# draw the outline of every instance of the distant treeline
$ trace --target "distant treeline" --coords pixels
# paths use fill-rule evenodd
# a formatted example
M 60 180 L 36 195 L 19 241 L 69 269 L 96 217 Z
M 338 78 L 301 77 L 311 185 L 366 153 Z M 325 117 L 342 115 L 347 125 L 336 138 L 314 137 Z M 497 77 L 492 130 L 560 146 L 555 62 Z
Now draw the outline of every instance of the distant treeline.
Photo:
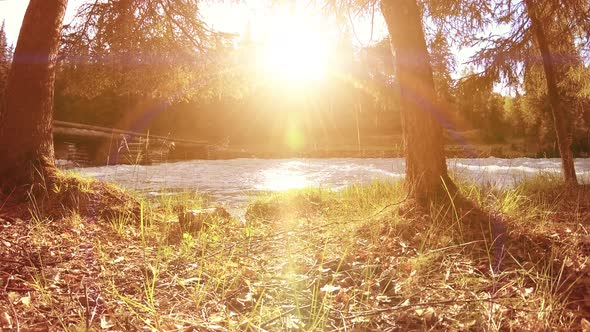
M 60 67 L 57 74 L 55 100 L 55 119 L 190 139 L 206 139 L 216 142 L 281 146 L 292 132 L 304 138 L 308 143 L 353 141 L 359 137 L 400 135 L 402 128 L 397 100 L 399 94 L 387 39 L 365 49 L 353 48 L 350 36 L 343 38 L 327 76 L 322 80 L 293 84 L 262 78 L 255 65 L 255 44 L 236 40 L 236 36 L 221 36 L 205 56 L 197 54 L 193 59 L 174 57 L 168 61 L 156 61 L 151 52 L 149 59 L 140 61 L 142 56 L 125 49 L 120 54 L 93 58 L 88 51 L 91 47 L 70 36 L 65 30 Z M 554 129 L 540 64 L 525 67 L 522 87 L 504 95 L 494 91 L 494 83 L 473 74 L 473 70 L 464 72 L 461 79 L 453 80 L 450 75 L 452 58 L 445 40 L 438 34 L 430 43 L 435 80 L 442 107 L 436 111 L 443 127 L 456 131 L 479 130 L 482 143 L 510 143 L 518 139 L 532 154 L 558 156 Z M 578 92 L 584 87 L 572 78 L 569 83 L 569 100 L 573 123 L 573 150 L 579 156 L 590 151 L 590 115 L 587 98 Z M 0 33 L 0 90 L 2 90 L 8 73 L 11 52 L 2 29 Z

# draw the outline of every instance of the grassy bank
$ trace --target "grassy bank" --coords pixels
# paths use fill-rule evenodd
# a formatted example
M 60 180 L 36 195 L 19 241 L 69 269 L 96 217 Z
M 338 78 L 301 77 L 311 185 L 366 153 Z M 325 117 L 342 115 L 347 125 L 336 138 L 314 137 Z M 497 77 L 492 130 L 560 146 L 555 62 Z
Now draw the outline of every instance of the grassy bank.
M 101 219 L 84 217 L 73 209 L 61 217 L 49 217 L 38 204 L 27 205 L 28 219 L 0 209 L 0 328 L 58 330 L 265 331 L 501 330 L 564 330 L 588 328 L 589 298 L 587 292 L 590 207 L 590 193 L 587 188 L 564 192 L 555 179 L 539 177 L 503 191 L 463 183 L 461 190 L 475 205 L 434 204 L 426 210 L 410 202 L 401 183 L 377 183 L 367 186 L 354 186 L 339 192 L 310 189 L 263 195 L 253 198 L 243 221 L 218 215 L 180 224 L 179 211 L 203 208 L 206 203 L 200 196 L 187 195 L 163 197 L 150 201 L 140 198 L 139 213 L 115 213 Z

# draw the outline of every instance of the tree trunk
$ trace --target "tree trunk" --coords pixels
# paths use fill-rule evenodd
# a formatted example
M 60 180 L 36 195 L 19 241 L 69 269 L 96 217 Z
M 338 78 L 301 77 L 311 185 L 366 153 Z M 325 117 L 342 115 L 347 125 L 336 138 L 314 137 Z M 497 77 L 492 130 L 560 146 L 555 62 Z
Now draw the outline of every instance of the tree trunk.
M 62 21 L 68 0 L 31 0 L 27 9 L 19 35 L 7 84 L 3 111 L 0 115 L 0 190 L 9 191 L 17 187 L 31 184 L 55 169 L 52 135 L 53 104 L 55 69 Z
M 556 133 L 558 147 L 562 162 L 562 170 L 566 186 L 574 186 L 578 184 L 574 164 L 573 152 L 571 148 L 572 142 L 571 129 L 571 125 L 567 110 L 564 106 L 565 104 L 559 91 L 558 84 L 557 71 L 555 67 L 556 63 L 553 57 L 549 43 L 542 23 L 538 14 L 538 5 L 530 0 L 525 0 L 525 3 L 529 17 L 531 20 L 531 27 L 535 36 L 542 58 L 544 71 L 546 79 L 548 96 L 554 121 L 554 126 Z
M 421 14 L 415 0 L 381 0 L 381 8 L 388 28 L 396 69 L 396 76 L 400 89 L 400 101 L 406 162 L 406 180 L 410 187 L 412 196 L 419 199 L 431 199 L 447 190 L 455 191 L 455 186 L 448 176 L 444 152 L 442 128 L 440 122 L 444 121 L 442 110 L 436 96 L 431 65 L 423 31 Z

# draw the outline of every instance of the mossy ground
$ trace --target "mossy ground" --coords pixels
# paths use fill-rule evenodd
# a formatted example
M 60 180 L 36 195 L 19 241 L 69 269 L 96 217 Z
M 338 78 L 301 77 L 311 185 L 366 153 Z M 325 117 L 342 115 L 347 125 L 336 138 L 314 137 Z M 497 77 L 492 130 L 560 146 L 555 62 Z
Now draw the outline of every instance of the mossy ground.
M 188 195 L 161 197 L 155 200 L 136 199 L 117 213 L 91 215 L 92 210 L 71 208 L 60 214 L 46 213 L 33 201 L 26 206 L 27 217 L 2 208 L 0 212 L 0 328 L 16 330 L 44 330 L 279 331 L 512 330 L 587 330 L 590 304 L 588 259 L 590 211 L 590 190 L 586 187 L 567 191 L 552 179 L 536 178 L 507 191 L 462 184 L 461 190 L 474 204 L 435 204 L 422 208 L 408 200 L 400 182 L 353 186 L 339 192 L 311 189 L 262 195 L 253 199 L 243 220 L 212 217 L 199 232 L 179 233 L 177 207 L 200 208 L 206 203 L 201 197 Z M 123 194 L 104 194 L 103 185 L 88 181 L 89 200 L 115 196 L 123 199 Z M 113 199 L 106 203 L 113 209 Z

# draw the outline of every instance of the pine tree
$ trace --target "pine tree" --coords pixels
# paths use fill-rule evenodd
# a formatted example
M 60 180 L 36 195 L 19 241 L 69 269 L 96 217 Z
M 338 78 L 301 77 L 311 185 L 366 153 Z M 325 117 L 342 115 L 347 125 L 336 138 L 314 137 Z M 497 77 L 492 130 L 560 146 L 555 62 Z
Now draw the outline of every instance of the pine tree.
M 454 81 L 450 73 L 456 69 L 455 59 L 451 51 L 447 39 L 440 28 L 435 34 L 433 39 L 429 42 L 429 51 L 431 55 L 431 61 L 433 72 L 436 91 L 439 98 L 446 103 L 450 103 L 453 98 L 453 87 Z
M 571 47 L 568 52 L 562 53 L 564 44 L 576 39 L 584 39 L 590 31 L 590 22 L 587 15 L 589 8 L 588 0 L 559 0 L 551 1 L 529 0 L 431 0 L 425 3 L 436 24 L 451 27 L 455 31 L 460 44 L 481 47 L 475 56 L 471 59 L 472 63 L 483 68 L 481 75 L 495 82 L 502 80 L 510 85 L 517 86 L 522 84 L 522 69 L 532 62 L 542 65 L 545 82 L 545 87 L 553 120 L 554 129 L 562 161 L 562 172 L 567 186 L 573 186 L 577 184 L 572 151 L 572 121 L 565 92 L 559 87 L 567 81 L 566 72 L 559 68 L 571 66 L 571 59 L 575 58 Z M 489 33 L 499 25 L 508 29 L 505 33 Z
M 11 59 L 10 49 L 8 45 L 5 29 L 5 20 L 0 27 L 0 101 L 4 100 L 3 99 L 5 86 L 8 78 L 8 75 Z
M 422 202 L 427 202 L 442 194 L 447 195 L 448 191 L 455 192 L 456 187 L 448 175 L 444 151 L 443 126 L 448 124 L 450 109 L 444 99 L 438 97 L 447 94 L 447 87 L 437 88 L 432 67 L 440 65 L 447 67 L 447 59 L 441 51 L 442 58 L 437 56 L 433 59 L 428 49 L 423 22 L 424 14 L 424 2 L 420 0 L 387 0 L 342 2 L 330 0 L 323 0 L 335 9 L 339 17 L 345 17 L 353 5 L 361 10 L 370 8 L 378 2 L 388 30 L 390 46 L 389 55 L 394 61 L 394 74 L 392 80 L 399 91 L 391 94 L 399 105 L 403 130 L 404 154 L 406 161 L 406 182 L 413 197 Z M 442 50 L 443 42 L 439 39 L 437 44 L 432 50 Z M 441 69 L 440 78 L 445 75 Z
M 551 13 L 557 8 L 552 8 L 545 3 L 532 0 L 524 0 L 527 12 L 531 22 L 531 29 L 535 37 L 535 40 L 541 54 L 547 89 L 548 97 L 555 128 L 558 147 L 562 161 L 562 171 L 566 185 L 570 186 L 577 185 L 577 179 L 574 164 L 572 145 L 572 121 L 568 111 L 564 96 L 559 87 L 559 82 L 564 82 L 564 77 L 559 72 L 557 68 L 557 60 L 555 52 L 556 48 L 555 43 L 557 36 L 550 37 L 544 22 L 551 20 Z
M 0 112 L 0 191 L 11 191 L 16 187 L 22 188 L 39 182 L 41 178 L 50 181 L 56 170 L 54 157 L 52 127 L 56 65 L 63 18 L 68 0 L 30 0 L 19 35 L 5 91 L 5 101 Z M 119 0 L 121 1 L 97 2 L 83 5 L 80 13 L 83 23 L 76 32 L 63 36 L 68 42 L 62 50 L 76 61 L 88 60 L 88 64 L 95 65 L 106 59 L 101 57 L 110 51 L 115 52 L 116 64 L 123 67 L 130 62 L 146 64 L 161 63 L 169 64 L 178 61 L 197 61 L 192 50 L 203 47 L 209 33 L 197 16 L 197 2 L 193 0 L 148 2 L 136 0 Z M 168 40 L 184 41 L 183 53 L 175 49 L 165 54 L 170 58 L 154 60 L 152 51 L 166 49 L 170 46 Z M 140 81 L 154 83 L 147 77 L 132 76 L 126 83 L 133 85 Z M 97 58 L 90 58 L 88 54 L 95 54 Z M 158 8 L 149 7 L 157 2 Z M 138 12 L 147 17 L 137 17 Z M 134 51 L 145 51 L 135 55 Z M 156 29 L 152 23 L 161 28 Z
M 42 180 L 38 176 L 49 179 L 55 171 L 52 132 L 53 104 L 55 69 L 62 21 L 68 0 L 31 0 L 24 17 L 6 87 L 4 107 L 0 116 L 0 190 L 11 191 L 16 187 L 26 186 Z M 32 59 L 31 54 L 38 55 Z
M 387 25 L 390 37 L 392 52 L 395 56 L 396 77 L 400 90 L 400 102 L 404 137 L 406 164 L 406 180 L 411 190 L 411 194 L 420 201 L 429 200 L 441 194 L 446 190 L 454 191 L 455 187 L 448 175 L 443 146 L 443 139 L 441 122 L 444 121 L 444 114 L 435 87 L 431 62 L 426 43 L 422 20 L 422 14 L 415 0 L 381 0 L 381 9 Z
M 118 0 L 114 1 L 94 1 L 83 3 L 80 7 L 77 14 L 78 19 L 64 31 L 63 43 L 60 50 L 61 68 L 60 80 L 69 95 L 94 97 L 105 91 L 114 91 L 121 96 L 134 96 L 177 99 L 193 96 L 197 91 L 196 86 L 200 86 L 203 71 L 216 67 L 214 63 L 215 59 L 204 52 L 226 44 L 229 37 L 209 30 L 198 14 L 200 3 L 194 0 L 178 0 L 174 1 L 162 0 L 147 1 L 141 0 Z

